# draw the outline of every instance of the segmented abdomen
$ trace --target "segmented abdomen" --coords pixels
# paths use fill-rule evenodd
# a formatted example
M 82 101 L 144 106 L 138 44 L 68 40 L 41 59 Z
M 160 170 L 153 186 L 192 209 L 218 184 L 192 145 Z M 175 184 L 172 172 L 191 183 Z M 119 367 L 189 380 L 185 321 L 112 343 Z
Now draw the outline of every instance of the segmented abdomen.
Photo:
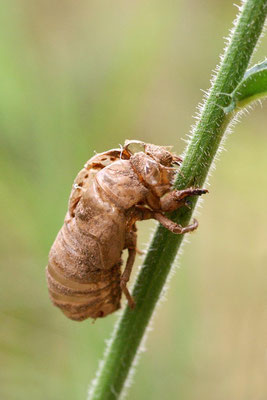
M 82 247 L 82 242 L 77 248 L 77 243 L 68 230 L 66 222 L 60 231 L 50 252 L 48 265 L 46 271 L 50 297 L 53 303 L 60 308 L 67 317 L 74 320 L 81 321 L 89 317 L 94 318 L 103 317 L 117 310 L 120 306 L 121 291 L 120 286 L 120 261 L 112 267 L 107 269 L 99 268 L 99 260 L 94 260 L 90 259 L 91 253 L 88 248 L 93 245 L 97 247 L 97 239 L 91 237 L 87 237 L 86 249 Z M 100 250 L 96 254 L 100 254 Z
M 74 218 L 70 222 L 65 222 L 58 235 L 51 249 L 49 256 L 49 262 L 46 271 L 50 297 L 53 303 L 62 310 L 67 317 L 77 321 L 81 321 L 89 317 L 94 318 L 103 317 L 117 310 L 120 306 L 121 291 L 120 284 L 120 260 L 114 265 L 107 268 L 103 265 L 101 240 L 88 233 L 81 232 Z
M 89 282 L 86 284 L 80 284 L 65 278 L 61 275 L 58 275 L 51 263 L 47 266 L 47 277 L 50 297 L 54 305 L 60 308 L 65 315 L 72 320 L 81 321 L 90 317 L 95 319 L 96 318 L 103 317 L 115 311 L 120 308 L 121 289 L 120 288 L 120 275 L 118 266 L 116 265 L 104 275 L 104 271 L 100 271 L 99 275 L 94 274 L 95 282 Z

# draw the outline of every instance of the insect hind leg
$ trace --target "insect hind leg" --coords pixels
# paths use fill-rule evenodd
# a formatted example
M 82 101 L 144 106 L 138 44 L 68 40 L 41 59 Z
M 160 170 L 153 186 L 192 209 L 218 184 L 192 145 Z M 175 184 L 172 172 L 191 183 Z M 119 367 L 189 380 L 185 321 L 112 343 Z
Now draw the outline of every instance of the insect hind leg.
M 120 286 L 127 299 L 129 307 L 133 309 L 135 306 L 135 302 L 128 289 L 127 286 L 132 270 L 134 263 L 137 251 L 136 247 L 137 237 L 136 233 L 132 231 L 128 232 L 130 233 L 127 233 L 125 246 L 128 250 L 128 256 L 125 269 L 121 277 L 120 284 Z

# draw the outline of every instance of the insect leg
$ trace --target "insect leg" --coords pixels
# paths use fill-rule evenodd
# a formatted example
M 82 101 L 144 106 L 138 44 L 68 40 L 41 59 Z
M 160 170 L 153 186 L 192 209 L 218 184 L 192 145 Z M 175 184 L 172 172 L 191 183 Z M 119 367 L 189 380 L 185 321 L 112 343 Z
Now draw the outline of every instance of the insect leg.
M 182 234 L 193 231 L 193 230 L 197 229 L 198 225 L 198 223 L 196 219 L 193 220 L 193 223 L 187 226 L 183 227 L 183 226 L 172 221 L 166 217 L 166 216 L 159 212 L 155 212 L 154 215 L 154 219 L 155 219 L 161 223 L 165 228 L 176 234 Z
M 135 209 L 135 214 L 137 218 L 135 219 L 140 220 L 151 219 L 155 219 L 159 222 L 167 229 L 176 234 L 182 234 L 193 231 L 194 230 L 198 227 L 198 222 L 194 219 L 192 224 L 189 225 L 184 227 L 172 221 L 164 215 L 159 211 L 154 211 L 142 206 L 136 206 Z M 178 208 L 177 203 L 176 204 L 176 208 Z
M 161 210 L 166 212 L 171 211 L 173 211 L 184 205 L 185 205 L 186 199 L 187 197 L 192 196 L 198 195 L 199 196 L 208 192 L 209 191 L 205 189 L 195 188 L 186 188 L 188 189 L 180 190 L 174 190 L 164 195 L 160 200 L 160 204 Z
M 129 280 L 134 262 L 135 261 L 136 251 L 136 233 L 132 231 L 131 231 L 127 234 L 126 241 L 126 247 L 128 250 L 128 258 L 127 260 L 125 269 L 121 277 L 120 286 L 128 301 L 129 307 L 133 309 L 135 307 L 135 303 L 133 298 L 130 294 L 127 287 L 127 284 Z

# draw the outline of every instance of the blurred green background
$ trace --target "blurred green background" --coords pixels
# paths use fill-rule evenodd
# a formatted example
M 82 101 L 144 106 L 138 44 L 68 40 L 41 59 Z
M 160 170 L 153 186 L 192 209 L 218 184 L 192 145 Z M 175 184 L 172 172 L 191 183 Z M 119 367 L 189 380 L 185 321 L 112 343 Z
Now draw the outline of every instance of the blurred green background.
M 158 144 L 173 145 L 178 154 L 182 152 L 196 106 L 202 97 L 201 89 L 208 89 L 211 71 L 215 68 L 227 34 L 237 10 L 230 1 L 169 0 L 97 1 L 6 0 L 2 3 L 0 21 L 0 158 L 1 222 L 0 357 L 0 400 L 36 399 L 41 400 L 85 399 L 88 385 L 94 374 L 117 315 L 92 323 L 88 320 L 80 324 L 69 320 L 49 302 L 44 272 L 48 251 L 63 221 L 73 179 L 94 150 L 100 152 L 117 146 L 126 139 L 138 139 Z M 249 116 L 244 117 L 226 143 L 227 152 L 223 152 L 210 180 L 211 186 L 199 216 L 200 227 L 197 233 L 192 235 L 170 285 L 167 301 L 160 306 L 147 342 L 147 350 L 142 357 L 128 399 L 230 400 L 262 400 L 267 398 L 266 376 L 267 302 L 266 279 L 267 251 L 267 156 L 266 103 L 262 109 L 258 106 Z M 154 224 L 150 222 L 139 224 L 139 248 L 146 248 Z M 263 60 L 267 47 L 266 37 L 254 58 L 254 62 Z M 138 257 L 136 267 L 142 261 Z

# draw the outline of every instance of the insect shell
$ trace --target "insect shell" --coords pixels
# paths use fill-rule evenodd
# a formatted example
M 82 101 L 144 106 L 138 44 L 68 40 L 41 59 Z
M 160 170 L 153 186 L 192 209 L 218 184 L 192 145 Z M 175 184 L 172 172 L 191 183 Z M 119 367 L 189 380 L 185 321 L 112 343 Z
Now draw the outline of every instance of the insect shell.
M 96 155 L 90 159 L 76 177 L 70 196 L 67 214 L 63 226 L 57 236 L 49 254 L 49 261 L 46 271 L 50 297 L 54 305 L 60 308 L 67 317 L 80 322 L 90 317 L 94 319 L 105 316 L 119 309 L 122 293 L 126 296 L 130 307 L 134 308 L 134 301 L 129 292 L 127 286 L 136 254 L 136 222 L 152 218 L 158 220 L 161 224 L 174 233 L 181 234 L 197 229 L 197 220 L 185 228 L 165 217 L 164 212 L 172 211 L 184 205 L 188 196 L 204 194 L 206 190 L 191 188 L 180 191 L 171 189 L 181 159 L 163 147 L 136 141 L 127 141 L 121 149 L 114 149 Z M 124 249 L 128 249 L 128 258 L 123 273 L 121 273 L 121 256 Z

